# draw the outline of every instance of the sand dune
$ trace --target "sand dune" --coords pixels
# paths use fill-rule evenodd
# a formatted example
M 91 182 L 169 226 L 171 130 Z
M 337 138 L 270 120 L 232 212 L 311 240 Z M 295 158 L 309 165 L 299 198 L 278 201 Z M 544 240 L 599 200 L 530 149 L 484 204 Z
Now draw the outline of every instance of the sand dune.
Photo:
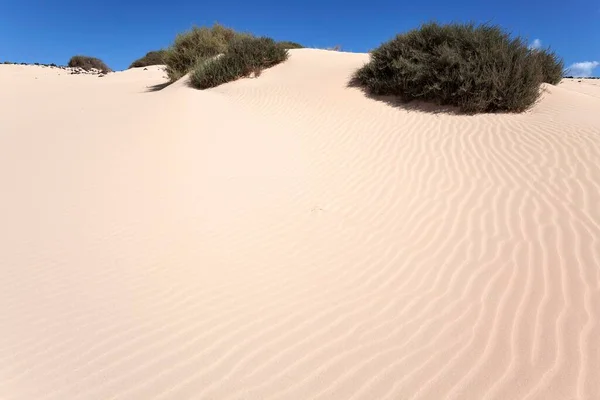
M 68 75 L 40 67 L 0 65 L 0 274 L 0 399 L 19 399 L 600 399 L 600 86 L 567 80 L 556 87 L 547 86 L 540 102 L 525 114 L 464 116 L 420 111 L 369 98 L 346 84 L 351 73 L 368 59 L 368 55 L 311 50 L 293 50 L 290 59 L 259 76 L 204 91 L 189 89 L 183 80 L 159 92 L 148 89 L 165 81 L 160 67 L 119 72 L 102 77 Z

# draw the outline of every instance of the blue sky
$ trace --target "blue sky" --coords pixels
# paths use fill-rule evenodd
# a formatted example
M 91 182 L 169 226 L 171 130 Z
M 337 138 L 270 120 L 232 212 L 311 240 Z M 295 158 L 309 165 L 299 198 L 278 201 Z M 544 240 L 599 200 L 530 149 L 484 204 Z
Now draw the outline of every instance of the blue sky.
M 177 33 L 196 25 L 210 25 L 216 21 L 236 29 L 270 36 L 275 39 L 296 41 L 310 47 L 331 47 L 340 44 L 345 51 L 366 52 L 399 33 L 431 20 L 442 22 L 489 22 L 501 25 L 509 31 L 527 37 L 532 44 L 537 38 L 543 46 L 550 46 L 564 58 L 566 64 L 589 63 L 580 65 L 582 73 L 600 74 L 600 66 L 593 68 L 600 60 L 600 0 L 545 1 L 533 0 L 478 1 L 468 0 L 449 1 L 445 0 L 375 0 L 367 1 L 345 0 L 294 0 L 208 1 L 102 0 L 98 1 L 72 0 L 0 0 L 0 61 L 31 62 L 66 64 L 71 55 L 82 54 L 99 57 L 115 70 L 124 69 L 135 59 L 152 50 L 168 46 Z

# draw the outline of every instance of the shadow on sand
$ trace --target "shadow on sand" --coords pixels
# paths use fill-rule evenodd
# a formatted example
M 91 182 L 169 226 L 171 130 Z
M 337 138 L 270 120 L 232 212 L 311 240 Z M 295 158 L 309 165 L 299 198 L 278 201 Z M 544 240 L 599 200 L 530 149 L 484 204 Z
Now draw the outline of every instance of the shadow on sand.
M 358 89 L 368 98 L 380 102 L 384 103 L 392 107 L 403 109 L 408 111 L 421 112 L 431 114 L 441 114 L 461 116 L 462 115 L 471 115 L 471 114 L 463 112 L 457 107 L 438 105 L 434 103 L 417 100 L 407 101 L 401 100 L 399 96 L 387 95 L 375 95 L 368 92 L 359 82 L 352 78 L 348 83 L 346 87 Z
M 146 92 L 154 92 L 159 91 L 165 88 L 171 84 L 171 82 L 167 82 L 163 83 L 150 86 L 148 86 Z

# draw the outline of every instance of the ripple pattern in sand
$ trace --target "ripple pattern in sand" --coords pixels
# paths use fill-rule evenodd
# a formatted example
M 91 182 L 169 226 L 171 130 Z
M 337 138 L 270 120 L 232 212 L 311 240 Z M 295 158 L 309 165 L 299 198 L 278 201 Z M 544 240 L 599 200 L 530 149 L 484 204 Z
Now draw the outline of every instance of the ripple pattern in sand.
M 0 397 L 8 399 L 525 399 L 600 399 L 600 323 L 600 121 L 575 120 L 570 108 L 592 112 L 600 102 L 559 87 L 550 93 L 531 111 L 521 115 L 452 116 L 404 110 L 369 98 L 344 86 L 351 71 L 365 61 L 363 55 L 306 50 L 294 52 L 290 60 L 255 79 L 228 84 L 206 93 L 188 94 L 185 86 L 157 96 L 185 97 L 180 126 L 167 138 L 157 132 L 141 141 L 132 132 L 122 152 L 91 153 L 101 131 L 80 140 L 93 157 L 78 171 L 60 169 L 67 195 L 53 194 L 43 212 L 19 203 L 19 196 L 41 196 L 49 190 L 43 182 L 57 177 L 51 171 L 41 172 L 30 187 L 12 186 L 13 217 L 38 228 L 39 236 L 2 233 L 10 247 L 0 258 L 4 269 L 0 293 Z M 149 125 L 167 127 L 173 115 L 158 110 Z M 242 116 L 238 122 L 225 120 L 221 109 L 226 106 Z M 59 136 L 47 145 L 59 150 L 70 137 Z M 189 122 L 200 112 L 203 130 Z M 78 205 L 70 205 L 68 194 L 78 197 Z M 48 156 L 47 165 L 63 165 Z

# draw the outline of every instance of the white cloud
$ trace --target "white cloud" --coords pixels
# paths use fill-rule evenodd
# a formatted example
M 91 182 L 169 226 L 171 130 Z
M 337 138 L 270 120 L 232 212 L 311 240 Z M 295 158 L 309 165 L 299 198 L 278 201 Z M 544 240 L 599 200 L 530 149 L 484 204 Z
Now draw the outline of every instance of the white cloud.
M 542 47 L 542 43 L 540 39 L 535 39 L 529 47 L 531 49 L 540 49 Z
M 577 77 L 588 77 L 593 75 L 593 71 L 596 67 L 600 66 L 600 62 L 596 61 L 586 61 L 584 62 L 579 62 L 573 64 L 567 68 L 567 74 Z

